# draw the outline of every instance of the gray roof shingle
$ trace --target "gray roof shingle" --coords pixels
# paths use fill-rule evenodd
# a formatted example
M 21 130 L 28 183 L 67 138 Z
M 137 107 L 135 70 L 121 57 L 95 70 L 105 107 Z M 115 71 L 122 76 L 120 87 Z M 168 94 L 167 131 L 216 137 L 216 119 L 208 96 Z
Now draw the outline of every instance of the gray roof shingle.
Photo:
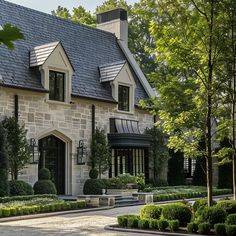
M 86 26 L 63 19 L 44 13 L 1 0 L 0 1 L 0 25 L 10 23 L 20 28 L 26 39 L 15 42 L 15 50 L 9 50 L 4 46 L 0 44 L 0 74 L 2 78 L 0 82 L 2 85 L 25 88 L 45 91 L 41 84 L 40 75 L 38 68 L 30 68 L 30 61 L 29 52 L 37 46 L 60 41 L 62 44 L 71 62 L 75 71 L 72 80 L 72 95 L 77 96 L 113 101 L 110 86 L 106 83 L 100 83 L 99 66 L 126 60 L 125 56 L 119 46 L 115 35 L 98 29 Z M 134 73 L 137 86 L 136 91 L 136 102 L 141 98 L 149 97 Z

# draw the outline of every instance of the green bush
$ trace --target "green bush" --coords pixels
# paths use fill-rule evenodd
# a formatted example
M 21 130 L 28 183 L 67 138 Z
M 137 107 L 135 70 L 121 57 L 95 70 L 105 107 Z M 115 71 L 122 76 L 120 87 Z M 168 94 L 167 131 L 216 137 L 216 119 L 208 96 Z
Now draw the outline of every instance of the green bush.
M 160 231 L 164 231 L 168 226 L 169 225 L 167 220 L 161 219 L 162 220 L 157 220 L 157 226 Z
M 0 218 L 2 215 L 2 209 L 0 207 Z
M 202 213 L 201 218 L 201 222 L 208 222 L 212 227 L 215 224 L 220 223 L 224 223 L 226 219 L 227 213 L 226 215 L 226 211 L 216 206 L 211 206 L 213 207 L 208 207 L 203 210 Z
M 220 201 L 217 203 L 217 207 L 218 207 L 225 210 L 227 213 L 228 214 L 232 214 L 236 213 L 236 200 L 222 200 L 224 201 Z
M 236 225 L 236 214 L 231 214 L 229 215 L 228 215 L 226 220 L 226 224 L 231 225 Z
M 171 204 L 163 206 L 162 214 L 165 219 L 170 220 L 179 220 L 180 226 L 185 226 L 190 222 L 192 215 L 192 213 L 190 209 L 187 205 L 180 203 L 174 203 L 172 204 Z
M 141 207 L 140 216 L 142 218 L 155 219 L 159 219 L 162 213 L 162 209 L 164 209 L 160 206 L 156 205 L 149 204 L 151 205 L 147 205 L 142 208 Z
M 9 188 L 10 196 L 28 195 L 32 195 L 33 193 L 33 189 L 31 185 L 23 181 L 19 180 L 11 180 L 13 181 L 9 181 Z
M 98 173 L 97 169 L 93 168 L 92 168 L 89 173 L 89 177 L 92 179 L 97 179 L 98 175 Z
M 128 216 L 126 215 L 121 215 L 123 216 L 118 216 L 117 219 L 119 226 L 123 227 L 127 227 L 128 220 Z
M 216 235 L 223 235 L 221 236 L 226 235 L 226 228 L 225 224 L 221 223 L 216 224 L 214 226 L 214 230 Z
M 77 208 L 85 208 L 86 206 L 86 202 L 84 201 L 77 201 Z
M 102 193 L 102 189 L 105 189 L 105 186 L 103 181 L 99 179 L 87 179 L 84 185 L 83 192 L 86 195 L 101 195 Z
M 236 234 L 236 225 L 226 225 L 226 232 L 227 236 L 235 236 Z
M 209 223 L 200 223 L 198 226 L 198 232 L 199 234 L 208 235 L 210 232 L 211 227 Z
M 148 229 L 149 227 L 149 220 L 147 219 L 139 219 L 138 224 L 138 228 L 143 229 Z
M 174 232 L 178 230 L 179 228 L 179 220 L 169 220 L 168 223 L 169 228 L 171 232 Z
M 10 210 L 10 215 L 12 216 L 16 216 L 17 214 L 17 209 L 13 207 L 9 208 Z
M 46 168 L 43 168 L 39 170 L 38 177 L 39 180 L 50 180 L 51 179 L 51 175 L 50 170 Z
M 208 202 L 207 198 L 201 198 L 203 199 L 196 200 L 193 205 L 193 211 L 195 212 L 201 208 L 204 208 L 208 206 Z M 216 205 L 216 201 L 213 200 L 212 205 Z
M 131 214 L 128 218 L 127 223 L 127 227 L 130 228 L 138 228 L 138 223 L 140 218 L 138 217 L 140 216 L 135 215 L 131 216 Z
M 11 215 L 11 211 L 10 208 L 2 208 L 2 216 L 5 217 L 9 217 Z
M 197 233 L 198 228 L 198 224 L 193 222 L 187 224 L 187 229 L 188 233 Z
M 158 229 L 158 220 L 156 219 L 149 219 L 149 228 L 152 229 Z
M 34 185 L 33 189 L 34 189 L 35 194 L 56 194 L 57 192 L 55 185 L 51 180 L 41 180 L 37 181 Z

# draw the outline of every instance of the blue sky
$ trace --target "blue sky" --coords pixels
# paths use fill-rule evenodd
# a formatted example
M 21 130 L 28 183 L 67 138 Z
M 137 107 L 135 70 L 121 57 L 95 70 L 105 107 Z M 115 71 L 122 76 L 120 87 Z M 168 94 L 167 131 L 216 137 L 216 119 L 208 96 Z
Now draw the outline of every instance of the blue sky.
M 71 9 L 76 6 L 81 5 L 85 7 L 85 9 L 89 10 L 93 13 L 97 5 L 101 5 L 105 0 L 7 0 L 7 1 L 21 5 L 38 10 L 43 12 L 50 13 L 51 13 L 52 10 L 56 9 L 58 5 L 66 7 L 69 9 Z M 127 0 L 128 3 L 131 4 L 135 2 L 138 2 L 138 0 Z

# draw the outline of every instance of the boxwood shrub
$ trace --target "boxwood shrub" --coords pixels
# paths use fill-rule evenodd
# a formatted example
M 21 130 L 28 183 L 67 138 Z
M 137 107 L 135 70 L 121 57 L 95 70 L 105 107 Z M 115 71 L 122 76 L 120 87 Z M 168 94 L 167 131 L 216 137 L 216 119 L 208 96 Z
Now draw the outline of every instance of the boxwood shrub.
M 195 212 L 200 209 L 204 208 L 208 206 L 208 202 L 207 198 L 201 198 L 203 199 L 199 199 L 194 202 L 193 207 L 193 211 Z M 212 203 L 212 205 L 216 205 L 216 201 L 213 200 Z
M 149 219 L 149 228 L 152 229 L 158 229 L 158 220 L 156 219 Z
M 219 224 L 215 224 L 214 227 L 214 231 L 216 235 L 223 235 L 221 236 L 226 235 L 226 228 L 225 224 L 221 223 L 217 223 Z
M 56 194 L 57 192 L 55 185 L 51 180 L 40 180 L 35 183 L 33 188 L 35 193 L 38 194 Z
M 9 181 L 9 190 L 10 196 L 14 196 L 27 195 L 32 195 L 33 193 L 33 189 L 31 185 L 23 181 L 19 180 L 11 180 L 13 181 Z
M 163 206 L 162 214 L 165 219 L 170 220 L 179 220 L 180 226 L 185 226 L 190 222 L 192 215 L 191 208 L 186 205 L 182 203 L 175 203 L 171 204 Z
M 105 189 L 106 187 L 103 181 L 99 179 L 87 179 L 85 182 L 83 190 L 83 193 L 86 195 L 101 195 L 102 193 L 102 189 Z
M 208 223 L 200 223 L 198 226 L 198 232 L 199 234 L 208 235 L 210 234 L 211 225 Z
M 141 218 L 138 220 L 138 228 L 143 229 L 148 229 L 149 227 L 149 219 L 145 219 Z
M 138 228 L 138 225 L 140 217 L 137 215 L 132 215 L 134 216 L 129 216 L 127 222 L 127 227 L 130 228 Z
M 225 210 L 227 213 L 228 214 L 232 214 L 236 213 L 236 200 L 222 200 L 224 201 L 219 201 L 217 204 L 218 207 Z
M 151 205 L 147 205 L 142 208 L 140 212 L 140 217 L 142 218 L 155 219 L 159 219 L 162 213 L 162 211 L 163 207 L 161 206 L 155 205 L 149 204 Z
M 236 214 L 231 214 L 229 215 L 228 215 L 226 220 L 226 224 L 231 225 L 236 225 Z
M 190 233 L 197 233 L 198 229 L 198 224 L 193 222 L 191 222 L 187 224 L 187 231 Z
M 11 212 L 10 208 L 2 208 L 2 216 L 5 217 L 9 217 L 11 213 Z
M 226 232 L 227 236 L 235 236 L 236 234 L 236 225 L 226 225 Z
M 169 228 L 171 232 L 174 232 L 178 230 L 179 228 L 179 224 L 180 226 L 179 221 L 180 220 L 169 220 L 168 223 Z
M 161 219 L 159 220 L 157 220 L 157 227 L 160 231 L 164 231 L 169 225 L 167 220 Z

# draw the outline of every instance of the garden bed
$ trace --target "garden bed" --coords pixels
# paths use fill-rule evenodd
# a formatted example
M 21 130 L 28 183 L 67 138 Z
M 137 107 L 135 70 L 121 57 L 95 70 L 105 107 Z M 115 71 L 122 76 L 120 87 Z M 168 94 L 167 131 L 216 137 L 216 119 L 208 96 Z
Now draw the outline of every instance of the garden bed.
M 34 196 L 22 196 L 12 197 L 0 198 L 0 218 L 3 217 L 17 216 L 44 213 L 62 211 L 68 210 L 72 210 L 81 209 L 86 207 L 86 203 L 82 200 L 78 201 L 66 201 L 59 199 L 54 195 L 47 195 L 45 196 L 41 195 L 38 195 Z

